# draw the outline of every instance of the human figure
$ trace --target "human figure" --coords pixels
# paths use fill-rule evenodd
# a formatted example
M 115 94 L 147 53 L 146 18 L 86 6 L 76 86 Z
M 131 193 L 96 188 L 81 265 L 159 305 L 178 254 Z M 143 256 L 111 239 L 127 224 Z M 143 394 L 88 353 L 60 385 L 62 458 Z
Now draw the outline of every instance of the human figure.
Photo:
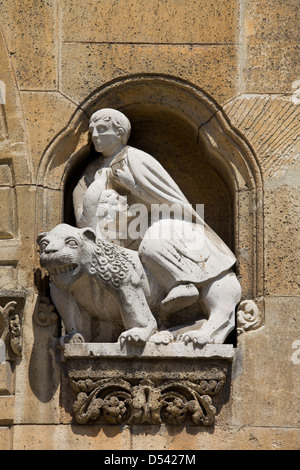
M 109 236 L 112 242 L 137 251 L 143 265 L 164 289 L 165 297 L 161 303 L 161 310 L 167 314 L 180 310 L 195 303 L 199 296 L 199 287 L 205 282 L 230 270 L 236 262 L 235 256 L 220 238 L 205 223 L 191 207 L 176 183 L 156 159 L 142 151 L 127 145 L 131 127 L 128 118 L 119 111 L 107 108 L 96 112 L 90 117 L 89 129 L 95 149 L 100 155 L 88 165 L 73 193 L 73 201 L 77 227 L 93 227 L 99 236 L 104 236 L 100 232 L 101 221 L 109 213 L 102 208 L 111 196 L 118 196 L 127 200 L 128 215 L 127 226 L 133 218 L 129 208 L 140 206 L 144 208 L 144 224 L 146 228 L 139 238 L 131 236 L 129 229 L 126 237 L 119 235 L 124 232 L 124 227 L 116 227 L 115 236 Z M 151 218 L 151 209 L 158 204 L 168 208 L 179 207 L 189 216 L 187 220 L 168 214 L 158 220 Z

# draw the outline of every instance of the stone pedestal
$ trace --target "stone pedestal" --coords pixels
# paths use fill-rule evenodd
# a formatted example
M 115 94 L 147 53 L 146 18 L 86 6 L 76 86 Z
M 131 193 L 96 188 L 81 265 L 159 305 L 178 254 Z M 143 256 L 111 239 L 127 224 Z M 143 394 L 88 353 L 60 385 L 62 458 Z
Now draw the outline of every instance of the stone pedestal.
M 158 345 L 149 343 L 143 348 L 132 346 L 121 347 L 119 343 L 84 343 L 66 345 L 64 356 L 69 380 L 76 395 L 73 405 L 74 417 L 78 424 L 96 423 L 117 424 L 158 424 L 162 423 L 179 425 L 185 423 L 189 424 L 209 426 L 214 424 L 216 412 L 212 397 L 219 393 L 225 383 L 230 364 L 234 356 L 233 345 L 218 345 L 208 344 L 202 348 L 194 348 L 192 344 L 176 343 Z

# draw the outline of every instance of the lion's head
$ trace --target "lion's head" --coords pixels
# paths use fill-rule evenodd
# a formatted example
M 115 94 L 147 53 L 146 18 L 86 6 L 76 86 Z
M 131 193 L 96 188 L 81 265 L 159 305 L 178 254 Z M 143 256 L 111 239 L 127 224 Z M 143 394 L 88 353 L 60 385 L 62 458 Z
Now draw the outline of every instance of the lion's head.
M 91 261 L 91 254 L 95 249 L 95 232 L 89 228 L 78 229 L 67 224 L 59 224 L 53 230 L 40 234 L 37 240 L 41 250 L 40 261 L 41 266 L 47 269 L 53 282 L 58 288 L 65 289 L 69 287 L 81 277 L 83 273 L 88 271 Z

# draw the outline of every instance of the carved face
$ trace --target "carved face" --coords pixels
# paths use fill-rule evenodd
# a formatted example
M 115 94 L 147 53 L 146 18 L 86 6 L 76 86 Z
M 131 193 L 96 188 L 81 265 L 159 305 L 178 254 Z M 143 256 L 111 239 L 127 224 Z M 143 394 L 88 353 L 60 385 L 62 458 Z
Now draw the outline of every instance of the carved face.
M 105 155 L 112 155 L 117 148 L 121 145 L 122 129 L 123 128 L 115 129 L 111 119 L 101 118 L 95 121 L 93 120 L 90 121 L 89 128 L 94 145 L 97 152 L 101 152 Z
M 38 243 L 41 249 L 40 262 L 41 266 L 47 269 L 54 284 L 59 288 L 63 289 L 67 288 L 82 276 L 90 262 L 92 249 L 88 249 L 92 241 L 95 241 L 95 233 L 90 229 L 80 229 L 64 224 L 60 224 L 49 232 L 40 234 L 38 238 Z

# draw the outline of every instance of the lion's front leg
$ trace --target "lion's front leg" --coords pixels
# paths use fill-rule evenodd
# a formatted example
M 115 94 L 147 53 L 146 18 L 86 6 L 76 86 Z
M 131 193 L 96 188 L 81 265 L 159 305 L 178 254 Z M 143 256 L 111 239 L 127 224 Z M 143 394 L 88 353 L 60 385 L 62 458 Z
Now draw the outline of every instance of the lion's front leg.
M 83 335 L 81 334 L 82 330 L 82 319 L 75 300 L 71 292 L 59 289 L 51 282 L 50 289 L 51 298 L 57 310 L 61 317 L 65 327 L 67 335 L 62 336 L 59 340 L 59 345 L 63 350 L 66 343 L 71 343 L 85 342 Z
M 122 346 L 126 342 L 137 345 L 143 344 L 157 331 L 157 323 L 148 305 L 143 289 L 140 287 L 136 287 L 129 285 L 122 287 L 118 292 L 118 298 L 125 330 L 120 336 L 119 340 Z

